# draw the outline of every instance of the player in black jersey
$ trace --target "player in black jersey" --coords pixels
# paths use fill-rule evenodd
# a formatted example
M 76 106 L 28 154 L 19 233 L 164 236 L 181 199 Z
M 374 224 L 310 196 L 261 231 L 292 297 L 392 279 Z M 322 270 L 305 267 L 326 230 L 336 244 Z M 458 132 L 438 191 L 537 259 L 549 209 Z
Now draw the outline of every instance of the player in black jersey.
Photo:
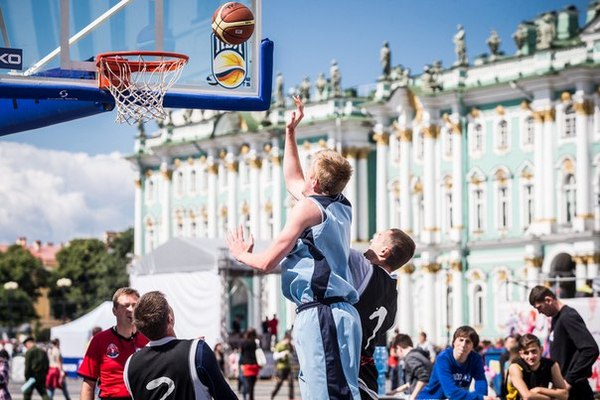
M 374 236 L 367 251 L 363 254 L 351 248 L 349 258 L 349 264 L 353 279 L 354 285 L 360 296 L 359 302 L 355 306 L 359 313 L 363 334 L 361 348 L 361 364 L 359 372 L 359 386 L 362 399 L 377 399 L 377 372 L 373 358 L 375 346 L 386 346 L 386 332 L 394 326 L 397 309 L 397 299 L 396 278 L 390 274 L 404 265 L 413 257 L 415 250 L 415 243 L 408 235 L 399 229 L 389 229 Z
M 212 350 L 203 340 L 180 340 L 175 337 L 174 326 L 174 314 L 165 297 L 160 291 L 148 292 L 140 298 L 134 311 L 134 324 L 150 341 L 147 346 L 135 353 L 127 361 L 124 371 L 124 381 L 133 400 L 185 399 L 194 400 L 207 399 L 230 400 L 238 399 L 225 380 Z

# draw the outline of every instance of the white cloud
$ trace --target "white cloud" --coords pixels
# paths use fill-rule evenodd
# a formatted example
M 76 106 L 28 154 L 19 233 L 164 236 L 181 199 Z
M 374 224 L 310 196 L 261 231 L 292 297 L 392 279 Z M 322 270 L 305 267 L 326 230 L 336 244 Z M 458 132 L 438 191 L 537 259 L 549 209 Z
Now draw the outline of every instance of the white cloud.
M 110 230 L 121 231 L 133 225 L 134 203 L 134 181 L 136 174 L 131 164 L 118 153 L 91 156 L 87 154 L 41 149 L 25 144 L 6 142 L 0 142 L 0 243 L 13 243 L 18 236 L 26 236 L 29 241 L 35 240 L 58 243 L 81 237 L 101 237 L 104 232 Z

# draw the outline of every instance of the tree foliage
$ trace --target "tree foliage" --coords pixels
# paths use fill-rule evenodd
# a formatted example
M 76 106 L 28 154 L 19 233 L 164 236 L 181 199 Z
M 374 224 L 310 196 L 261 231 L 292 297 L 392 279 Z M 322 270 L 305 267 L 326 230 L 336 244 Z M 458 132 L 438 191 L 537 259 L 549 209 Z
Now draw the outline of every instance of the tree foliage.
M 113 293 L 117 288 L 128 285 L 127 265 L 130 261 L 129 257 L 133 250 L 133 228 L 117 235 L 108 245 L 98 239 L 77 239 L 72 241 L 56 254 L 58 267 L 54 272 L 50 281 L 50 294 L 52 313 L 57 318 L 74 318 L 87 312 L 104 301 L 111 300 Z M 57 280 L 61 278 L 69 278 L 73 284 L 69 287 L 58 288 Z
M 48 281 L 49 272 L 45 270 L 40 260 L 31 255 L 29 251 L 21 246 L 17 245 L 13 245 L 8 248 L 6 252 L 0 252 L 0 282 L 3 284 L 0 287 L 0 324 L 11 329 L 23 323 L 28 322 L 38 317 L 34 308 L 34 303 L 41 294 L 40 289 L 46 286 Z M 16 289 L 6 289 L 3 285 L 8 282 L 14 282 L 18 285 Z

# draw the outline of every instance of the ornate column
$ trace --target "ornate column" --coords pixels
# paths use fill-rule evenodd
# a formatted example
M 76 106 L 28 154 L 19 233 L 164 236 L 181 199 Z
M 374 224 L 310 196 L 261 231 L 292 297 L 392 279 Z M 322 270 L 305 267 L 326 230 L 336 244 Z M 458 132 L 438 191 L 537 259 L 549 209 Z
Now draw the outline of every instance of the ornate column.
M 396 133 L 400 142 L 400 173 L 399 177 L 400 187 L 400 229 L 401 229 L 408 234 L 412 235 L 412 208 L 410 183 L 411 167 L 412 129 L 401 129 Z
M 142 201 L 143 197 L 142 184 L 142 175 L 140 174 L 135 180 L 135 197 L 134 220 L 134 256 L 138 257 L 142 255 L 143 247 L 142 241 L 144 228 L 143 224 L 142 215 L 142 208 L 143 206 Z
M 588 256 L 572 256 L 573 260 L 576 264 L 575 269 L 576 284 L 575 285 L 576 291 L 584 291 L 587 285 L 587 262 Z
M 260 172 L 262 165 L 262 160 L 255 146 L 253 145 L 248 155 L 248 164 L 250 168 L 250 232 L 256 237 L 258 237 L 260 226 Z
M 544 117 L 543 164 L 544 193 L 543 197 L 544 201 L 544 226 L 543 233 L 548 234 L 553 232 L 556 225 L 556 213 L 555 204 L 556 200 L 554 160 L 554 139 L 556 135 L 555 118 L 555 110 L 552 108 L 544 111 Z
M 594 112 L 594 107 L 592 101 L 588 99 L 583 99 L 583 101 L 574 104 L 576 112 L 576 205 L 576 214 L 573 227 L 575 231 L 582 232 L 591 229 L 593 225 L 594 216 L 591 207 L 591 194 L 590 196 L 591 180 L 590 143 L 589 139 L 592 128 L 592 120 Z
M 225 163 L 227 170 L 227 189 L 228 187 L 227 205 L 228 209 L 227 222 L 228 229 L 236 229 L 239 223 L 238 220 L 238 179 L 239 165 L 236 154 L 237 154 L 237 147 L 233 146 L 229 146 L 225 158 Z
M 408 264 L 398 270 L 398 281 L 397 285 L 398 291 L 398 303 L 397 318 L 398 324 L 397 326 L 400 332 L 412 333 L 414 326 L 413 312 L 414 304 L 412 290 L 412 275 L 415 270 L 414 264 Z
M 599 276 L 600 254 L 600 253 L 594 253 L 594 254 L 587 257 L 587 279 L 591 280 Z
M 383 131 L 383 127 L 379 125 L 376 128 L 376 132 L 373 137 L 377 144 L 376 175 L 376 230 L 380 232 L 388 228 L 389 222 L 387 185 L 388 181 L 388 169 L 389 135 Z
M 358 216 L 358 241 L 367 241 L 370 239 L 369 234 L 369 227 L 368 223 L 370 202 L 368 186 L 368 156 L 372 150 L 368 147 L 364 147 L 359 150 L 358 155 L 358 203 L 360 206 L 357 210 L 353 210 L 354 216 Z
M 170 239 L 172 230 L 171 205 L 172 177 L 172 167 L 170 164 L 170 160 L 166 158 L 162 160 L 160 167 L 162 182 L 160 195 L 161 207 L 161 222 L 162 226 L 160 238 L 160 243 L 156 243 L 158 245 L 166 242 Z
M 218 238 L 218 220 L 219 220 L 217 199 L 218 195 L 217 178 L 218 180 L 218 161 L 215 156 L 216 154 L 216 149 L 209 149 L 208 155 L 206 160 L 207 166 L 207 180 L 208 178 L 207 193 L 208 196 L 207 201 L 207 238 Z
M 438 302 L 438 296 L 435 289 L 436 277 L 437 272 L 441 269 L 440 264 L 434 262 L 430 262 L 422 265 L 423 277 L 423 298 L 427 300 L 424 305 L 422 321 L 425 332 L 432 337 L 436 337 L 436 326 L 437 320 L 436 315 L 436 306 Z
M 439 133 L 439 126 L 432 124 L 423 128 L 424 136 L 424 164 L 423 168 L 424 182 L 423 186 L 424 218 L 424 225 L 421 236 L 424 244 L 432 244 L 436 243 L 436 238 L 439 231 L 436 215 L 437 205 L 436 201 L 437 197 L 436 172 L 435 146 Z
M 466 297 L 464 293 L 463 268 L 461 260 L 450 261 L 452 294 L 452 325 L 450 331 L 451 333 L 458 327 L 463 325 L 465 320 L 464 315 L 463 299 Z
M 359 215 L 358 210 L 361 206 L 358 202 L 357 193 L 357 181 L 358 183 L 357 174 L 358 174 L 357 167 L 357 156 L 358 150 L 355 148 L 345 148 L 343 151 L 343 155 L 348 161 L 353 171 L 353 173 L 345 189 L 346 196 L 352 205 L 352 209 L 353 213 L 351 231 L 351 241 L 353 242 L 357 240 L 358 236 Z
M 533 156 L 534 182 L 534 212 L 533 225 L 535 226 L 536 234 L 539 230 L 539 226 L 542 222 L 544 218 L 544 193 L 543 180 L 544 171 L 543 148 L 543 124 L 544 118 L 542 112 L 534 112 L 534 152 Z
M 540 256 L 527 255 L 524 260 L 526 269 L 526 279 L 528 288 L 530 289 L 539 284 L 540 275 L 540 271 L 543 263 L 543 258 Z
M 453 227 L 450 233 L 451 240 L 457 243 L 461 242 L 463 230 L 464 230 L 463 222 L 464 216 L 463 217 L 464 207 L 463 201 L 464 185 L 464 178 L 463 167 L 464 163 L 463 156 L 463 144 L 462 129 L 460 121 L 460 117 L 457 113 L 450 117 L 451 134 L 453 138 L 452 141 L 452 201 L 453 205 L 451 218 L 452 218 Z
M 273 231 L 275 235 L 281 231 L 282 227 L 283 188 L 282 171 L 282 157 L 277 139 L 272 140 L 271 160 L 273 165 L 272 180 L 272 186 L 273 194 L 272 201 L 273 209 L 272 213 L 273 217 Z

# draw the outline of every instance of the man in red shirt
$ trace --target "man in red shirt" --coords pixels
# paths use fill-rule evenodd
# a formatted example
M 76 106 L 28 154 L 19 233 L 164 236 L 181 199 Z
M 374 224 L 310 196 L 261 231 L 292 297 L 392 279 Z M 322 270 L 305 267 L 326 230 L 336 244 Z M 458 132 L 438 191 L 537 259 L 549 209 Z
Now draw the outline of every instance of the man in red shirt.
M 133 322 L 133 310 L 139 299 L 139 293 L 134 289 L 126 287 L 118 289 L 113 296 L 113 313 L 116 318 L 116 325 L 99 333 L 92 337 L 82 363 L 77 373 L 83 378 L 80 400 L 93 400 L 96 386 L 99 379 L 100 399 L 131 399 L 124 382 L 123 377 L 124 366 L 129 356 L 147 344 L 148 340 L 143 334 L 136 332 Z
M 273 314 L 273 318 L 270 320 L 268 322 L 269 333 L 271 334 L 272 339 L 276 344 L 278 341 L 278 336 L 277 338 L 278 332 L 278 320 L 276 314 Z

